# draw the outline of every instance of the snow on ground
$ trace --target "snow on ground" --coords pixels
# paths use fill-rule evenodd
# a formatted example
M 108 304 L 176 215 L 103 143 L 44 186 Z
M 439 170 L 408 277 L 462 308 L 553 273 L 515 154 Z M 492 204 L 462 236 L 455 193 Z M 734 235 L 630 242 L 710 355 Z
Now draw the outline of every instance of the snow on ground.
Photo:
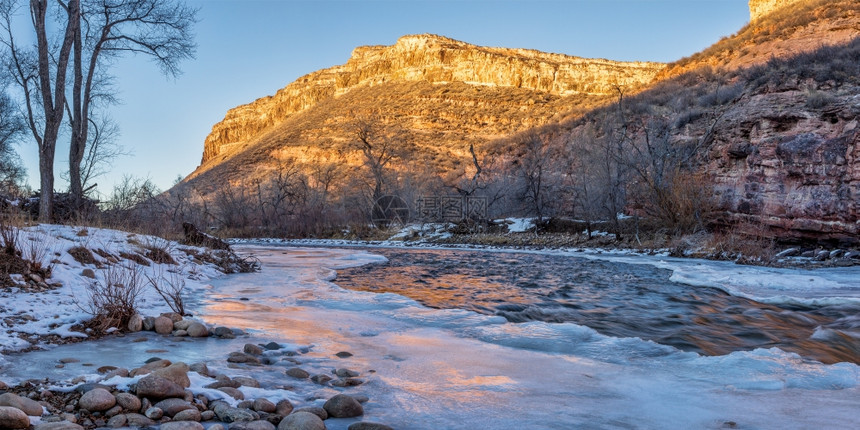
M 0 350 L 15 351 L 32 346 L 30 342 L 19 337 L 19 333 L 23 333 L 35 340 L 41 335 L 55 334 L 61 337 L 86 337 L 85 334 L 71 330 L 72 326 L 92 317 L 88 314 L 87 285 L 96 282 L 103 282 L 108 267 L 136 267 L 140 269 L 142 283 L 146 283 L 147 276 L 156 279 L 171 278 L 174 274 L 184 280 L 188 296 L 207 287 L 207 280 L 222 273 L 213 265 L 197 262 L 182 249 L 204 254 L 205 249 L 181 245 L 157 237 L 135 234 L 114 230 L 43 224 L 21 229 L 18 244 L 26 259 L 30 253 L 39 256 L 43 265 L 53 265 L 52 276 L 44 281 L 50 284 L 60 284 L 56 289 L 40 292 L 29 292 L 21 285 L 0 289 Z M 170 308 L 151 286 L 146 284 L 138 300 L 138 307 L 142 315 L 157 315 L 162 312 L 169 312 Z M 165 249 L 178 264 L 159 264 L 151 261 L 149 266 L 140 265 L 122 257 L 121 253 L 144 255 L 148 247 Z M 75 260 L 68 251 L 76 247 L 84 247 L 93 251 L 101 250 L 119 260 L 119 265 L 110 266 L 107 258 L 93 252 L 93 257 L 98 264 L 83 264 Z M 90 269 L 96 274 L 94 279 L 82 275 L 84 269 Z M 0 367 L 4 359 L 0 354 Z M 20 276 L 12 278 L 21 282 Z

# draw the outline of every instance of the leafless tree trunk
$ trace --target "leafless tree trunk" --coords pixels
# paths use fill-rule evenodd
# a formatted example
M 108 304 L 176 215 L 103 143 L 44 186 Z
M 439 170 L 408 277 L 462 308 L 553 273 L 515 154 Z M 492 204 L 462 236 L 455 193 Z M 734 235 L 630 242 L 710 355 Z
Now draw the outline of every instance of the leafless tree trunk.
M 177 0 L 84 0 L 79 22 L 74 35 L 74 78 L 70 111 L 71 138 L 69 157 L 69 178 L 71 196 L 79 201 L 83 196 L 85 175 L 81 167 L 89 145 L 98 145 L 96 140 L 91 141 L 89 136 L 93 106 L 99 97 L 112 101 L 112 94 L 98 94 L 97 75 L 105 68 L 105 60 L 113 59 L 125 53 L 143 54 L 154 58 L 166 75 L 175 76 L 179 74 L 179 62 L 194 55 L 195 46 L 191 30 L 196 20 L 196 10 Z
M 17 44 L 12 24 L 17 7 L 15 0 L 0 0 L 0 11 L 4 33 L 2 40 L 9 52 L 9 72 L 23 93 L 27 124 L 38 146 L 40 173 L 40 221 L 50 222 L 53 214 L 54 175 L 53 170 L 56 144 L 64 113 L 67 69 L 74 42 L 75 34 L 79 31 L 80 17 L 80 0 L 57 1 L 65 13 L 66 23 L 56 51 L 52 50 L 53 35 L 49 31 L 49 0 L 29 0 L 30 16 L 35 35 L 36 43 L 34 48 L 26 49 Z

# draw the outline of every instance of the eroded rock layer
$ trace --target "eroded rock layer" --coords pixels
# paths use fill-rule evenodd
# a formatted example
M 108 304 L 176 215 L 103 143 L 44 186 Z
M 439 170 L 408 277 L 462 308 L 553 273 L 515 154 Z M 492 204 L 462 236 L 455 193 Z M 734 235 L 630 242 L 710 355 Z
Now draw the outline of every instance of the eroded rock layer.
M 587 59 L 530 50 L 481 47 L 434 35 L 403 36 L 393 46 L 366 46 L 356 48 L 346 64 L 315 72 L 302 77 L 280 90 L 276 94 L 230 110 L 222 121 L 214 126 L 210 135 L 206 139 L 202 161 L 203 165 L 220 155 L 228 153 L 258 138 L 261 134 L 284 122 L 292 116 L 316 106 L 323 101 L 339 97 L 358 88 L 370 87 L 392 82 L 420 82 L 443 86 L 458 83 L 478 87 L 502 88 L 525 91 L 557 98 L 576 95 L 606 96 L 613 93 L 617 86 L 629 91 L 649 84 L 664 65 L 650 62 L 619 62 L 600 59 Z M 469 113 L 467 105 L 462 113 L 468 117 Z M 527 104 L 523 111 L 530 111 Z

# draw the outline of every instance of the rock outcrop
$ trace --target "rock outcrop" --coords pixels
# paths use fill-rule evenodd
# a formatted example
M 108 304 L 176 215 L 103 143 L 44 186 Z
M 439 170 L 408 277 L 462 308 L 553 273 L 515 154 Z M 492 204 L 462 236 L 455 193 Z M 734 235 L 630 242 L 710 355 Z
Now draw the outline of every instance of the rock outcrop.
M 768 14 L 774 11 L 804 0 L 750 0 L 749 5 L 751 21 L 755 21 Z
M 260 134 L 295 114 L 316 106 L 323 101 L 338 97 L 358 88 L 375 86 L 392 82 L 420 82 L 434 84 L 464 83 L 478 87 L 499 87 L 528 90 L 534 93 L 561 97 L 573 95 L 608 95 L 614 93 L 616 85 L 629 90 L 639 88 L 651 82 L 664 65 L 650 62 L 619 62 L 601 59 L 587 59 L 531 50 L 481 47 L 439 36 L 426 34 L 401 37 L 393 46 L 366 46 L 355 48 L 348 63 L 305 75 L 272 95 L 230 110 L 222 121 L 215 125 L 206 140 L 202 160 L 202 164 L 258 138 Z

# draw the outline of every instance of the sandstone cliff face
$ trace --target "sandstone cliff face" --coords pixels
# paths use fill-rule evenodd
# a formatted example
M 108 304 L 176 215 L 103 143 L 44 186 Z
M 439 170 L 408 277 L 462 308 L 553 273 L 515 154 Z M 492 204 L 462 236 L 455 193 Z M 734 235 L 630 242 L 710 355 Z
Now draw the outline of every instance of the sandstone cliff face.
M 778 9 L 789 6 L 802 0 L 750 0 L 749 5 L 751 21 L 755 21 L 768 14 Z
M 346 64 L 315 72 L 300 78 L 275 94 L 230 110 L 222 121 L 214 126 L 205 142 L 202 164 L 209 161 L 259 137 L 261 133 L 286 120 L 292 115 L 306 110 L 325 100 L 337 97 L 359 88 L 394 82 L 423 82 L 433 84 L 465 83 L 474 86 L 497 87 L 528 90 L 553 96 L 590 95 L 600 96 L 612 94 L 616 85 L 631 91 L 648 84 L 664 66 L 658 63 L 640 62 L 617 62 L 600 59 L 586 59 L 530 50 L 481 47 L 434 35 L 402 36 L 394 46 L 368 46 L 356 48 Z
M 808 92 L 795 82 L 789 83 L 778 91 L 759 94 L 743 99 L 729 110 L 721 125 L 718 140 L 711 150 L 707 169 L 713 174 L 716 193 L 731 222 L 740 222 L 738 226 L 751 234 L 774 235 L 782 239 L 855 244 L 860 234 L 860 114 L 860 96 L 848 92 L 820 108 L 807 107 Z

